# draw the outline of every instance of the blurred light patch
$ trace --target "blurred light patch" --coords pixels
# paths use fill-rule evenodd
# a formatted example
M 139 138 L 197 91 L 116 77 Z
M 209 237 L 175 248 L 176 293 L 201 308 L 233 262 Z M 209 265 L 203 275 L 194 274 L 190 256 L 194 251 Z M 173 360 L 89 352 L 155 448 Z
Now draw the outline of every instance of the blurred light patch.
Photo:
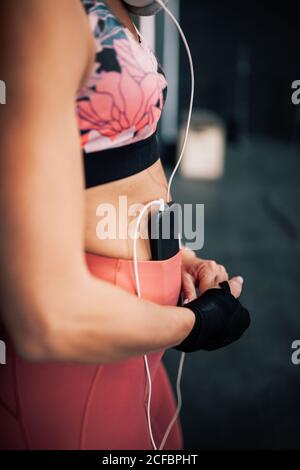
M 224 122 L 214 113 L 206 111 L 194 111 L 191 123 L 191 126 L 186 148 L 180 168 L 181 175 L 190 179 L 202 179 L 215 180 L 223 177 L 224 171 L 224 167 L 226 140 L 226 135 Z M 181 124 L 179 142 L 177 148 L 177 158 L 179 158 L 183 143 L 186 127 L 186 120 Z

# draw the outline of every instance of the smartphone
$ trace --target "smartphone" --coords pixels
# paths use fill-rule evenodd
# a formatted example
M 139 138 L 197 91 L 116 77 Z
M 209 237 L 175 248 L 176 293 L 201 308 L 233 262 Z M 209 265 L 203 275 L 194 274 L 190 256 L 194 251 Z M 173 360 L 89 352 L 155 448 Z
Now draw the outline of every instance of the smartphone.
M 148 230 L 151 250 L 152 260 L 166 260 L 176 255 L 180 249 L 180 231 L 179 220 L 180 211 L 179 213 L 180 206 L 174 202 L 165 204 L 164 210 L 159 210 L 152 212 L 149 219 Z

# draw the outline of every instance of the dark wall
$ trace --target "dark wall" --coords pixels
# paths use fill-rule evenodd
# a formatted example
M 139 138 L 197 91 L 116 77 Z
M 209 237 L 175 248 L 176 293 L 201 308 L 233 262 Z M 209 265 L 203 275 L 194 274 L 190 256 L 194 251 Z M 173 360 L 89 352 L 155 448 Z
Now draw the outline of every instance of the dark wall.
M 280 6 L 264 2 L 222 2 L 215 0 L 183 0 L 181 4 L 181 22 L 189 42 L 194 60 L 196 75 L 196 85 L 195 106 L 214 110 L 222 116 L 232 128 L 242 132 L 289 139 L 299 133 L 296 122 L 297 107 L 291 103 L 291 83 L 300 77 L 300 14 L 292 2 L 281 2 Z M 181 47 L 180 108 L 186 108 L 188 102 L 190 82 L 185 50 Z

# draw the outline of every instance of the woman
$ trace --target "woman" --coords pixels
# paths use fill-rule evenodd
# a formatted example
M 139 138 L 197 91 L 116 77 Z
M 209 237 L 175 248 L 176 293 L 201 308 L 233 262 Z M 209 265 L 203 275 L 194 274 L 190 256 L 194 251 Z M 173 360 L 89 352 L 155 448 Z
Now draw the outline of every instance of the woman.
M 160 361 L 164 350 L 177 345 L 180 350 L 215 349 L 214 342 L 224 345 L 237 338 L 248 325 L 244 325 L 227 341 L 229 326 L 225 332 L 207 327 L 196 299 L 196 287 L 203 293 L 220 292 L 219 283 L 229 280 L 225 268 L 212 261 L 203 261 L 186 249 L 166 261 L 151 261 L 149 240 L 140 238 L 138 242 L 139 273 L 143 292 L 142 299 L 137 298 L 132 266 L 132 241 L 126 227 L 137 218 L 119 211 L 119 195 L 126 196 L 128 206 L 166 197 L 166 179 L 157 151 L 155 133 L 165 100 L 167 83 L 157 60 L 135 28 L 122 0 L 91 1 L 54 0 L 50 2 L 9 0 L 0 4 L 1 77 L 7 84 L 7 105 L 1 107 L 1 253 L 1 311 L 4 337 L 7 347 L 7 363 L 0 371 L 0 397 L 1 449 L 152 449 L 146 414 L 148 392 L 143 354 L 148 354 L 153 385 L 151 409 L 152 428 L 156 442 L 160 442 L 175 411 L 174 401 L 165 371 Z M 115 238 L 101 239 L 97 228 L 99 203 L 109 204 L 115 207 L 119 229 Z M 165 449 L 182 448 L 181 426 L 177 422 L 167 440 Z M 237 277 L 228 281 L 231 291 L 236 298 L 241 294 L 242 280 Z M 182 286 L 187 304 L 183 307 L 176 306 Z

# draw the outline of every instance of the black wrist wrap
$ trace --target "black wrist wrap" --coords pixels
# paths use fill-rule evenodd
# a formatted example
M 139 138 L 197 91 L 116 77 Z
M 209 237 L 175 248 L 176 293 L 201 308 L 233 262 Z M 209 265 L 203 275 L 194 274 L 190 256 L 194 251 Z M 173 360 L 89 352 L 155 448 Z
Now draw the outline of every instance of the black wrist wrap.
M 249 313 L 231 293 L 228 283 L 225 282 L 221 284 L 222 289 L 214 288 L 208 290 L 198 298 L 184 305 L 184 307 L 192 310 L 196 318 L 194 326 L 190 333 L 181 344 L 175 347 L 175 349 L 186 352 L 193 352 L 201 349 L 209 351 L 219 349 L 232 343 L 238 339 L 250 325 L 250 318 Z

